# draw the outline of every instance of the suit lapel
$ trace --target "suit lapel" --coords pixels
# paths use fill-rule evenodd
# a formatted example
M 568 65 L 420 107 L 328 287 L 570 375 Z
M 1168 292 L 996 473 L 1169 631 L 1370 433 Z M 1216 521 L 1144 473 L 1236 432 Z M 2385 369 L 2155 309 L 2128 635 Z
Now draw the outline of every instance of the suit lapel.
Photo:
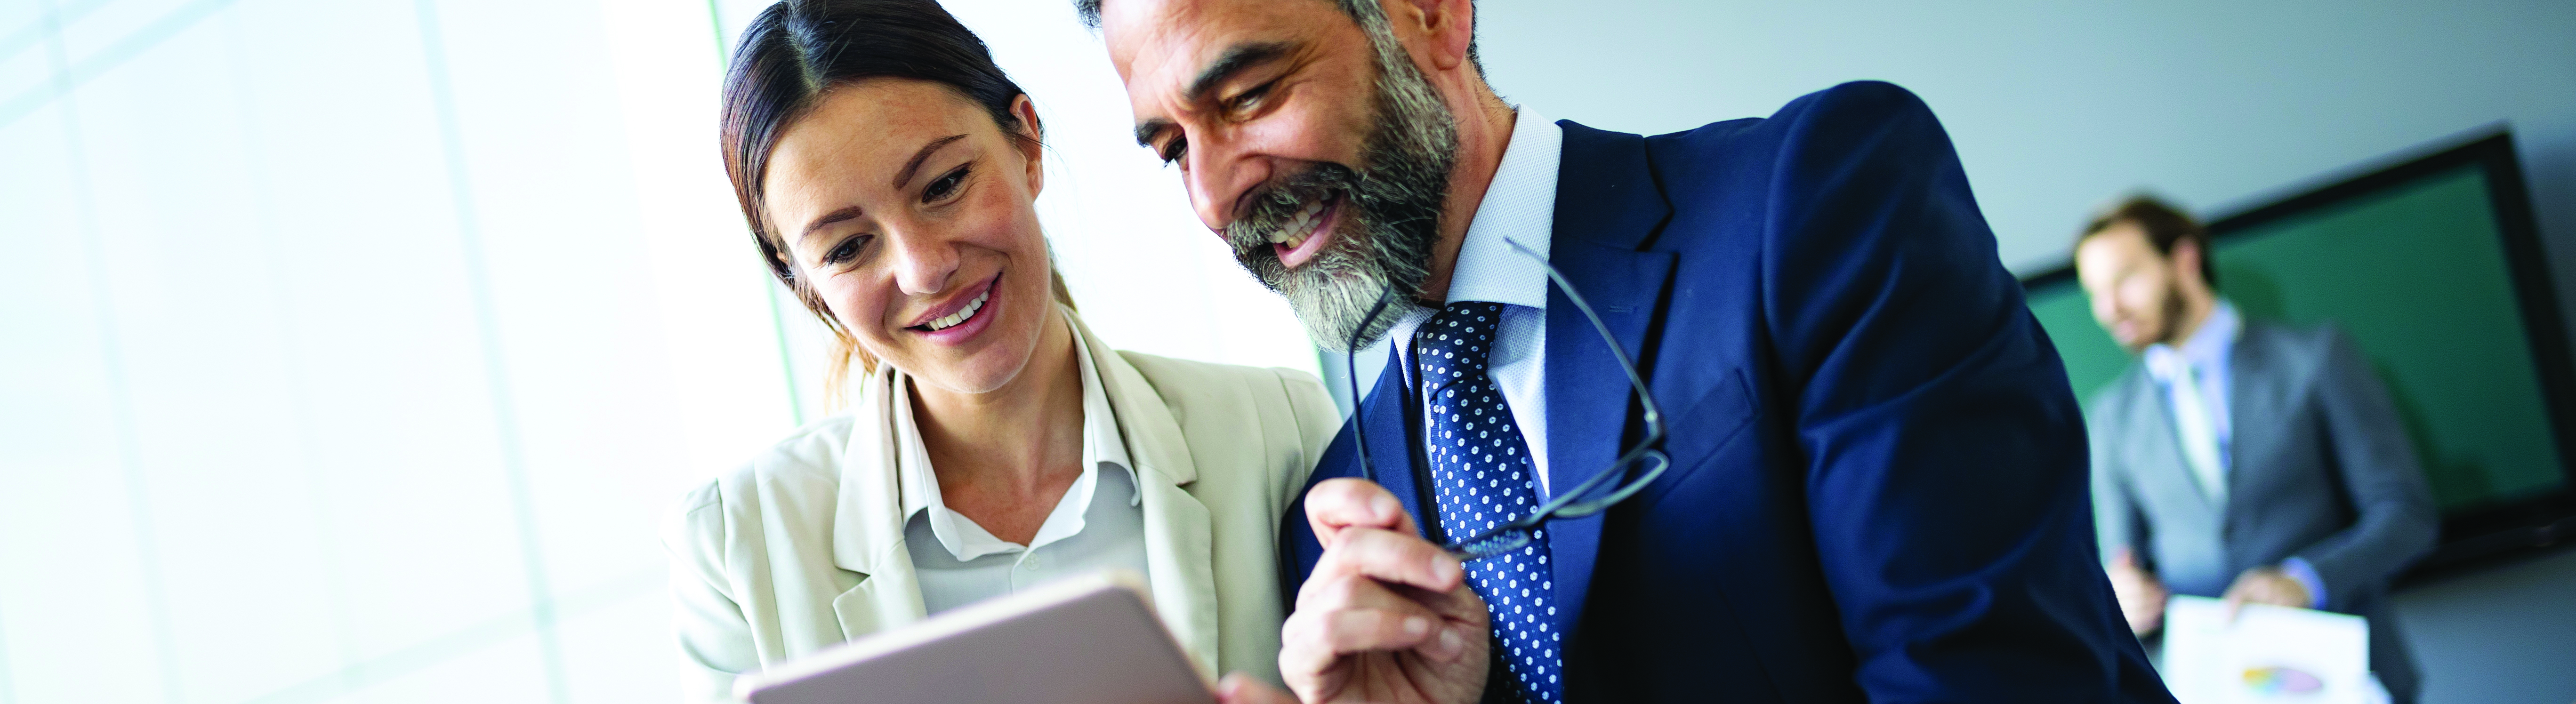
M 896 437 L 890 403 L 894 403 L 891 371 L 882 367 L 867 382 L 855 410 L 851 436 L 846 442 L 833 529 L 832 551 L 835 567 L 857 575 L 857 583 L 830 601 L 845 641 L 915 621 L 927 616 L 910 557 L 900 548 L 904 523 L 899 472 L 895 468 Z
M 2289 417 L 2283 407 L 2286 394 L 2268 383 L 2282 378 L 2273 365 L 2279 363 L 2262 344 L 2266 332 L 2257 321 L 2245 320 L 2228 353 L 2229 364 L 2227 400 L 2231 422 L 2230 436 L 2223 450 L 2229 459 L 2226 479 L 2230 497 L 2244 496 L 2249 483 L 2249 470 L 2257 469 L 2260 463 L 2247 463 L 2245 459 L 2263 457 L 2276 426 L 2269 423 L 2246 424 L 2245 419 L 2285 419 Z M 2230 500 L 2229 513 L 2238 502 Z
M 1641 137 L 1595 130 L 1567 121 L 1560 164 L 1550 260 L 1594 309 L 1642 373 L 1651 368 L 1645 344 L 1671 275 L 1673 254 L 1639 250 L 1671 212 L 1654 182 Z M 1598 332 L 1561 289 L 1551 284 L 1546 313 L 1545 377 L 1548 474 L 1551 490 L 1567 491 L 1606 468 L 1642 429 L 1635 416 L 1630 383 Z M 1552 522 L 1547 527 L 1558 613 L 1554 621 L 1569 642 L 1576 639 L 1602 533 L 1603 515 Z
M 1204 673 L 1213 673 L 1219 664 L 1212 519 L 1206 505 L 1182 488 L 1195 481 L 1195 464 L 1189 454 L 1185 438 L 1169 408 L 1138 371 L 1068 311 L 1077 333 L 1082 335 L 1111 406 L 1138 479 L 1144 523 L 1148 577 L 1156 612 Z
M 2164 387 L 2141 370 L 2134 377 L 2133 404 L 2129 412 L 2138 431 L 2134 436 L 2147 440 L 2128 444 L 2133 466 L 2146 470 L 2140 473 L 2141 484 L 2152 482 L 2157 496 L 2180 497 L 2160 499 L 2159 503 L 2171 501 L 2189 509 L 2196 520 L 2208 521 L 2213 527 L 2220 518 L 2219 509 L 2201 489 L 2181 451 L 2181 442 L 2171 400 Z
M 1411 394 L 1409 375 L 1400 347 L 1405 341 L 1390 336 L 1389 359 L 1358 412 L 1358 423 L 1365 431 L 1367 461 L 1378 483 L 1396 497 L 1407 512 L 1416 518 L 1417 526 L 1426 537 L 1436 541 L 1444 540 L 1433 519 L 1416 478 L 1425 471 L 1425 465 L 1419 461 L 1421 431 L 1418 404 Z

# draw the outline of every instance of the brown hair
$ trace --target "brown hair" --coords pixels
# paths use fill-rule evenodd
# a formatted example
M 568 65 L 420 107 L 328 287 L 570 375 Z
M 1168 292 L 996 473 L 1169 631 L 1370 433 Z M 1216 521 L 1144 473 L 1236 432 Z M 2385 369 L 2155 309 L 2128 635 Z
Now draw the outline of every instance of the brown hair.
M 2177 243 L 2187 240 L 2193 243 L 2200 254 L 2200 271 L 2204 282 L 2213 292 L 2218 288 L 2209 232 L 2198 220 L 2154 195 L 2138 194 L 2125 198 L 2094 216 L 2075 239 L 2078 246 L 2087 239 L 2120 224 L 2134 224 L 2143 231 L 2150 245 L 2161 255 L 2170 257 Z
M 781 237 L 764 221 L 766 164 L 787 127 L 811 111 L 833 87 L 873 78 L 901 78 L 937 83 L 980 105 L 1004 134 L 1023 143 L 1035 143 L 1039 125 L 1021 123 L 1011 108 L 1025 93 L 1001 71 L 980 39 L 932 0 L 785 0 L 769 6 L 746 28 L 734 52 L 724 85 L 721 139 L 725 168 L 767 268 L 831 331 L 833 339 L 825 375 L 827 406 L 841 406 L 848 372 L 853 365 L 873 371 L 878 362 L 830 312 L 828 306 L 797 273 Z M 1069 308 L 1074 305 L 1061 275 L 1049 261 L 1049 272 L 1054 299 Z

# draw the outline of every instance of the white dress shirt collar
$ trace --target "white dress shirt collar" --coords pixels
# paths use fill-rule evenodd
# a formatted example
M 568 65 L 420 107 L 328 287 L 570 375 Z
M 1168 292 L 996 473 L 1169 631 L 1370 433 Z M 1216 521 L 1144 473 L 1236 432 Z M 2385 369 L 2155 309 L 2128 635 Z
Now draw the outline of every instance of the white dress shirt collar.
M 2227 358 L 2242 327 L 2242 317 L 2231 302 L 2221 299 L 2216 301 L 2209 316 L 2178 348 L 2162 343 L 2151 345 L 2144 353 L 2144 363 L 2152 378 L 2161 383 L 2169 383 L 2179 370 L 2175 365 L 2188 362 L 2205 375 L 2226 367 Z
M 1542 261 L 1549 257 L 1562 146 L 1562 128 L 1527 107 L 1517 107 L 1513 132 L 1498 167 L 1471 221 L 1454 266 L 1447 291 L 1447 302 L 1482 301 L 1545 309 L 1549 282 Z M 1536 259 L 1516 251 L 1510 242 L 1518 243 L 1536 253 Z
M 943 547 L 961 562 L 991 554 L 1032 550 L 1080 533 L 1085 526 L 1085 515 L 1099 484 L 1098 472 L 1104 467 L 1126 472 L 1132 486 L 1140 486 L 1097 371 L 1079 330 L 1071 335 L 1082 388 L 1083 422 L 1082 472 L 1048 516 L 1028 546 L 1004 541 L 944 504 L 912 410 L 908 375 L 895 370 L 891 387 L 894 434 L 897 478 L 902 490 L 902 514 L 908 518 L 925 511 L 933 533 Z M 1129 500 L 1131 506 L 1141 501 L 1141 493 Z
M 1544 259 L 1551 255 L 1555 200 L 1562 152 L 1562 127 L 1525 106 L 1516 106 L 1514 130 L 1492 180 L 1472 217 L 1458 256 L 1453 265 L 1445 302 L 1487 301 L 1544 311 L 1549 282 L 1543 265 L 1510 246 L 1515 241 Z M 1405 341 L 1434 311 L 1417 310 L 1391 328 L 1386 341 Z

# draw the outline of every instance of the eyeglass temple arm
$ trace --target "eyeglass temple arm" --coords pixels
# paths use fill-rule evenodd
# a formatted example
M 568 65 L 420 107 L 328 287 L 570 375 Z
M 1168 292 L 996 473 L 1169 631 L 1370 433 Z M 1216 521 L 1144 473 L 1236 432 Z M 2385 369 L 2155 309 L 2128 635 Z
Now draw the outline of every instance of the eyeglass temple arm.
M 1353 416 L 1352 424 L 1355 434 L 1355 444 L 1359 455 L 1361 479 L 1372 483 L 1377 483 L 1369 455 L 1365 432 L 1366 419 L 1362 417 L 1359 408 L 1361 400 L 1356 380 L 1355 352 L 1359 345 L 1360 338 L 1392 301 L 1393 292 L 1391 287 L 1382 287 L 1382 292 L 1376 303 L 1354 331 L 1345 346 L 1345 364 L 1344 375 L 1349 391 Z

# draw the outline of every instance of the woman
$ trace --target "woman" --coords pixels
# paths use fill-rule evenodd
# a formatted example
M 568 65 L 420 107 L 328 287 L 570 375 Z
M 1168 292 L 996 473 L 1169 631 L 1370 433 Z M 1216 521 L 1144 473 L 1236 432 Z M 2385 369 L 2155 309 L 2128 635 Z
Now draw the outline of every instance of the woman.
M 1320 383 L 1308 374 L 1173 360 L 1115 351 L 1084 327 L 1053 267 L 1033 206 L 1042 184 L 1038 122 L 1032 102 L 996 68 L 982 43 L 931 0 L 792 0 L 769 7 L 744 34 L 728 76 L 722 125 L 725 161 L 759 249 L 772 270 L 835 334 L 844 366 L 869 371 L 849 412 L 803 427 L 759 457 L 688 495 L 666 541 L 674 556 L 679 632 L 699 699 L 727 696 L 733 677 L 941 611 L 1059 577 L 1116 567 L 1145 573 L 1159 614 L 1200 667 L 1275 678 L 1281 609 L 1272 531 L 1339 422 Z

